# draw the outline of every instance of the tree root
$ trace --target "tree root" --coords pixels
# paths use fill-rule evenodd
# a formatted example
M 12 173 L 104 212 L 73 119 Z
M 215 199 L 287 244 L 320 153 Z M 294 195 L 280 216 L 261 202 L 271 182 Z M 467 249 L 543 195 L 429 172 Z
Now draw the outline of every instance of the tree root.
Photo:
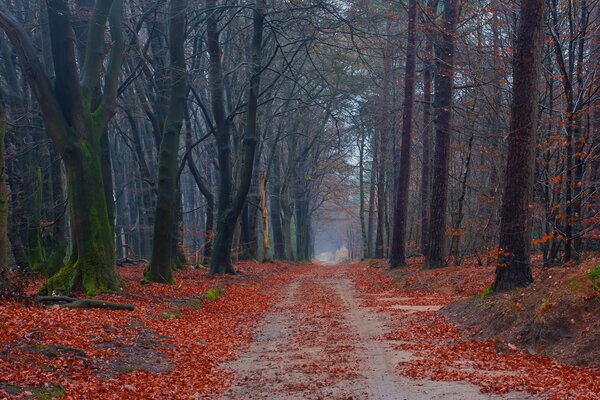
M 124 304 L 104 301 L 100 300 L 82 299 L 74 298 L 66 296 L 38 296 L 36 299 L 37 302 L 48 305 L 58 305 L 65 308 L 81 308 L 88 309 L 97 308 L 117 310 L 125 310 L 134 311 L 134 305 L 130 304 Z

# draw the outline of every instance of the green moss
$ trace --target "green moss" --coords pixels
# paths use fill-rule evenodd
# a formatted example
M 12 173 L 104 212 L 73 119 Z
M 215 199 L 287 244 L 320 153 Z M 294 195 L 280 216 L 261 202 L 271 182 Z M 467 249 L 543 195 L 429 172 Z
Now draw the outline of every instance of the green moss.
M 43 285 L 39 292 L 40 295 L 57 295 L 70 293 L 75 287 L 77 276 L 79 272 L 76 263 L 69 263 L 63 267 Z
M 170 312 L 165 312 L 162 314 L 162 318 L 165 319 L 170 319 L 177 318 L 181 317 L 181 311 L 178 309 L 177 309 Z
M 201 298 L 194 298 L 192 299 L 193 303 L 193 308 L 196 309 L 200 309 L 202 307 L 203 299 Z
M 50 386 L 48 387 L 40 388 L 36 388 L 30 391 L 34 394 L 29 398 L 43 400 L 59 399 L 65 397 L 65 391 L 61 387 L 55 386 Z
M 595 290 L 600 293 L 600 265 L 598 265 L 594 267 L 588 272 L 588 277 L 592 282 L 594 289 Z
M 160 275 L 156 275 L 153 271 L 152 266 L 150 263 L 146 268 L 144 272 L 144 278 L 141 280 L 145 282 L 143 284 L 151 282 L 154 282 L 168 284 L 174 284 L 174 280 Z
M 596 281 L 600 280 L 600 265 L 598 265 L 594 267 L 588 272 L 588 276 L 592 281 Z
M 483 299 L 488 297 L 492 295 L 493 293 L 493 289 L 490 287 L 488 287 L 483 289 L 478 293 L 479 298 Z
M 63 388 L 57 385 L 50 385 L 46 387 L 22 387 L 14 385 L 6 385 L 5 389 L 6 389 L 9 394 L 23 395 L 25 399 L 32 400 L 44 400 L 59 399 L 64 398 L 66 394 Z
M 222 289 L 218 288 L 212 288 L 207 291 L 203 294 L 203 298 L 207 300 L 214 301 L 218 299 L 223 293 Z

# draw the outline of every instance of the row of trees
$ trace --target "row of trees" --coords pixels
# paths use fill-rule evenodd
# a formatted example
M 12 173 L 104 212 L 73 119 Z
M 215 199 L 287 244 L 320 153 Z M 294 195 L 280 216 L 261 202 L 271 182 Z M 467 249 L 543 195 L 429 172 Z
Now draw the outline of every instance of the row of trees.
M 525 2 L 519 7 L 498 2 L 463 2 L 449 1 L 408 2 L 405 56 L 397 58 L 404 61 L 401 115 L 391 127 L 379 123 L 378 141 L 383 144 L 392 138 L 399 141 L 392 148 L 380 146 L 373 151 L 373 165 L 391 160 L 391 167 L 382 169 L 370 180 L 394 189 L 395 197 L 384 200 L 393 208 L 392 233 L 379 216 L 375 235 L 370 224 L 362 223 L 365 254 L 377 257 L 389 255 L 391 267 L 406 266 L 408 236 L 408 250 L 424 254 L 427 268 L 447 266 L 449 254 L 457 266 L 464 254 L 493 255 L 499 262 L 494 290 L 506 290 L 531 283 L 531 244 L 543 251 L 545 265 L 576 263 L 586 249 L 596 249 L 599 222 L 598 205 L 598 129 L 593 123 L 599 103 L 597 64 L 599 2 L 579 1 L 560 2 L 552 1 Z M 422 123 L 419 130 L 422 153 L 412 152 L 416 69 L 415 44 L 417 34 L 421 37 L 421 72 Z M 411 160 L 420 166 L 420 179 L 411 180 Z M 394 89 L 383 83 L 381 98 L 395 97 Z M 383 69 L 399 62 L 383 52 Z M 386 204 L 377 204 L 377 215 L 386 215 Z M 395 111 L 388 108 L 384 112 L 395 117 Z M 449 226 L 446 219 L 449 207 L 451 215 Z M 378 190 L 375 195 L 380 198 L 386 192 Z M 503 139 L 505 131 L 508 135 L 507 147 Z
M 1 181 L 6 234 L 9 260 L 1 261 L 38 270 L 49 278 L 42 291 L 50 293 L 82 290 L 90 294 L 119 287 L 116 264 L 148 259 L 145 280 L 171 283 L 173 270 L 185 262 L 210 262 L 212 273 L 234 273 L 232 262 L 239 259 L 312 259 L 316 235 L 326 233 L 338 247 L 344 239 L 352 257 L 390 258 L 392 267 L 404 266 L 409 255 L 424 254 L 428 268 L 437 268 L 475 254 L 482 261 L 499 258 L 497 290 L 528 283 L 530 243 L 543 252 L 546 265 L 575 263 L 584 251 L 598 245 L 599 75 L 600 3 L 596 0 L 522 2 L 521 6 L 498 0 L 319 1 L 121 0 L 0 0 L 0 25 L 7 40 L 0 41 L 0 90 L 5 108 L 5 186 Z
M 337 107 L 348 100 L 340 86 L 349 84 L 342 65 L 336 64 L 336 48 L 331 45 L 344 21 L 329 4 L 311 3 L 220 2 L 214 1 L 33 0 L 0 2 L 0 25 L 9 40 L 2 42 L 3 93 L 8 109 L 8 164 L 10 253 L 17 265 L 39 270 L 49 278 L 41 292 L 50 293 L 84 290 L 88 295 L 120 286 L 116 263 L 149 257 L 145 280 L 171 283 L 173 271 L 189 256 L 210 261 L 211 273 L 234 273 L 231 257 L 238 258 L 274 257 L 305 260 L 312 256 L 312 217 L 326 198 L 334 196 L 334 188 L 327 188 L 328 177 L 334 178 L 343 171 L 351 173 L 347 162 L 349 138 L 341 138 L 333 118 Z

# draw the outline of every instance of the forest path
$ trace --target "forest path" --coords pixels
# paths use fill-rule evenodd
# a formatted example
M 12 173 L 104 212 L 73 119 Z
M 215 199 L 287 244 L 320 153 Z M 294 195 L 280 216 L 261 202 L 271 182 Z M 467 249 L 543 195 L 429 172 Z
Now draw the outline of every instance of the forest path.
M 412 352 L 393 348 L 398 342 L 383 339 L 384 335 L 402 321 L 363 303 L 370 295 L 360 293 L 350 277 L 350 268 L 346 266 L 317 265 L 297 277 L 286 287 L 283 299 L 265 318 L 249 349 L 236 360 L 224 366 L 236 373 L 232 387 L 223 395 L 223 399 L 416 399 L 519 399 L 532 398 L 525 394 L 517 393 L 499 396 L 480 393 L 479 387 L 465 382 L 448 382 L 410 379 L 401 375 L 397 369 L 399 363 L 414 360 Z M 440 307 L 421 300 L 418 305 L 395 305 L 396 301 L 409 299 L 388 297 L 382 292 L 377 300 L 390 303 L 390 309 L 408 315 L 432 312 Z

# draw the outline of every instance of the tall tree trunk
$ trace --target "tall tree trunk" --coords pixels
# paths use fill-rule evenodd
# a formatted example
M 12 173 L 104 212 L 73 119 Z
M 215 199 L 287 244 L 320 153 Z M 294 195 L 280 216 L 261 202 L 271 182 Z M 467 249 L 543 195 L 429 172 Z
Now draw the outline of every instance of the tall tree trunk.
M 409 0 L 408 21 L 408 32 L 406 56 L 406 63 L 404 87 L 404 97 L 402 127 L 402 138 L 400 160 L 398 175 L 397 195 L 394 213 L 393 230 L 390 263 L 391 268 L 402 267 L 406 265 L 406 227 L 408 220 L 408 199 L 410 179 L 410 169 L 412 130 L 412 121 L 415 85 L 416 63 L 416 29 L 417 7 L 416 0 Z
M 375 246 L 375 258 L 384 258 L 385 254 L 384 242 L 385 238 L 386 202 L 386 181 L 385 177 L 386 173 L 386 155 L 388 147 L 389 131 L 390 127 L 389 118 L 389 98 L 391 74 L 391 57 L 390 50 L 386 44 L 384 49 L 383 60 L 384 65 L 383 72 L 383 92 L 381 98 L 379 144 L 378 148 L 377 197 L 377 228 Z
M 432 103 L 433 57 L 433 48 L 432 33 L 430 29 L 426 30 L 424 63 L 423 72 L 423 126 L 422 130 L 423 140 L 420 198 L 421 202 L 421 231 L 420 240 L 421 252 L 426 258 L 428 253 L 430 210 L 431 182 L 431 115 Z M 427 12 L 431 18 L 435 18 L 435 9 L 439 0 L 430 0 L 428 3 Z
M 362 258 L 367 258 L 369 255 L 369 250 L 367 228 L 365 222 L 365 186 L 364 177 L 365 169 L 364 165 L 365 147 L 365 134 L 364 129 L 361 128 L 360 138 L 358 143 L 359 149 L 359 216 L 361 229 L 362 253 Z
M 519 19 L 518 35 L 516 44 L 514 60 L 511 117 L 509 140 L 508 160 L 506 170 L 506 183 L 502 206 L 498 265 L 496 269 L 496 276 L 493 286 L 494 291 L 507 291 L 516 287 L 529 285 L 533 280 L 531 272 L 530 253 L 530 214 L 529 205 L 533 185 L 536 126 L 537 122 L 540 72 L 543 37 L 543 20 L 545 0 L 532 0 L 522 3 Z
M 177 182 L 179 139 L 184 117 L 187 89 L 186 66 L 184 46 L 185 34 L 185 20 L 186 0 L 171 0 L 169 15 L 169 44 L 171 79 L 171 90 L 169 103 L 164 125 L 164 130 L 161 141 L 159 155 L 158 190 L 154 229 L 151 261 L 145 272 L 145 278 L 153 282 L 172 283 L 172 266 L 174 254 L 172 245 L 173 241 L 174 227 L 177 221 L 176 208 L 180 206 L 177 201 Z
M 210 61 L 209 70 L 209 76 L 211 95 L 211 105 L 216 126 L 216 138 L 220 171 L 219 201 L 217 228 L 210 273 L 215 274 L 235 273 L 231 259 L 231 249 L 235 227 L 250 188 L 253 172 L 255 151 L 258 140 L 256 120 L 260 82 L 262 41 L 264 20 L 264 0 L 256 0 L 254 4 L 253 17 L 253 35 L 251 47 L 251 69 L 250 83 L 247 96 L 248 100 L 246 119 L 246 130 L 243 142 L 243 147 L 239 178 L 239 186 L 233 199 L 232 194 L 232 167 L 230 145 L 230 129 L 229 122 L 225 115 L 223 84 L 223 70 L 221 62 L 221 53 L 217 23 L 216 0 L 206 0 L 205 6 L 208 11 L 206 34 Z
M 368 257 L 371 258 L 375 257 L 374 245 L 375 223 L 375 206 L 378 168 L 379 159 L 378 155 L 379 151 L 379 134 L 375 131 L 372 147 L 372 159 L 370 173 L 369 207 L 368 212 L 368 226 L 367 230 L 368 252 Z
M 458 0 L 444 0 L 443 30 L 439 45 L 436 80 L 435 108 L 436 122 L 436 139 L 434 155 L 434 167 L 433 186 L 436 190 L 432 193 L 427 262 L 427 268 L 436 268 L 445 266 L 444 254 L 446 227 L 446 213 L 448 182 L 448 169 L 451 138 L 453 93 L 452 89 L 454 73 L 454 53 L 457 21 L 458 17 Z

